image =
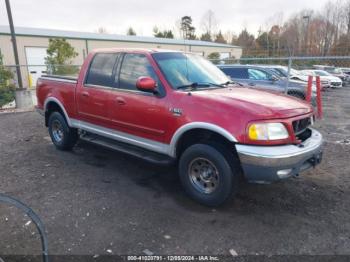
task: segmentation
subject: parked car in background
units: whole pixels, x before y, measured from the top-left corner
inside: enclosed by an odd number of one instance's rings
[[[277,65],[265,65],[262,67],[267,68],[275,72],[278,76],[288,78],[288,68],[289,67]],[[292,80],[296,80],[308,83],[308,75],[303,74],[298,70],[291,68],[289,74],[290,72],[290,76],[289,78]],[[331,85],[329,80],[325,79],[321,79],[321,84],[323,88],[329,88]],[[316,84],[316,80],[314,79],[313,78],[313,82],[314,86]]]
[[[254,65],[256,66],[269,69],[270,70],[274,72],[277,76],[282,77],[288,77],[288,68],[283,67],[285,66],[275,65]]]
[[[350,68],[340,68],[344,74],[345,74],[349,76],[350,76]]]
[[[348,75],[344,73],[341,69],[333,66],[326,66],[318,65],[314,65],[314,68],[318,70],[322,70],[327,72],[332,75],[341,79],[343,84],[344,84],[349,81],[348,76]]]
[[[301,72],[306,75],[319,76],[320,76],[321,81],[327,80],[330,81],[330,87],[333,88],[341,87],[343,83],[341,79],[335,76],[334,76],[326,71],[322,70],[302,70]]]
[[[285,77],[279,77],[273,70],[259,66],[251,65],[217,65],[221,70],[233,80],[247,85],[250,87],[265,90],[273,91],[281,93],[285,91],[288,85],[287,95],[288,94],[301,99],[305,99],[306,95],[307,88],[307,84],[305,82],[293,80],[288,81]],[[316,93],[316,86],[313,86],[313,92]]]
[[[257,66],[269,69],[277,74],[278,76],[283,77],[288,77],[288,67],[279,65],[255,65]],[[298,74],[297,70],[291,68],[290,73],[290,75]]]
[[[236,85],[219,69],[199,55],[189,54],[173,51],[142,49],[104,49],[91,52],[85,60],[78,78],[51,76],[42,76],[37,83],[38,110],[43,116],[53,143],[59,150],[71,150],[79,138],[95,144],[111,148],[160,165],[177,163],[181,182],[187,193],[198,202],[210,206],[220,205],[236,192],[239,186],[239,179],[244,177],[248,182],[269,183],[294,176],[319,164],[322,158],[323,142],[322,135],[312,127],[314,116],[313,108],[303,101],[282,95],[265,92]]]
[[[345,78],[343,82],[343,86],[350,86],[350,68],[339,68],[345,76]]]

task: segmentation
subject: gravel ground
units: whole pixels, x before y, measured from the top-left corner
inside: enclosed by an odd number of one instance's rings
[[[180,254],[184,255],[219,254],[229,255],[235,252],[240,255],[350,255],[350,119],[350,87],[324,93],[324,104],[325,118],[316,124],[325,136],[326,144],[323,163],[316,168],[298,177],[270,185],[255,185],[243,184],[238,195],[220,208],[212,209],[198,205],[184,194],[174,168],[160,168],[122,154],[82,142],[75,147],[73,152],[61,152],[55,149],[50,140],[42,118],[36,112],[0,114],[0,192],[17,198],[26,203],[36,211],[45,224],[49,240],[49,252],[53,255],[64,255],[151,254]],[[40,240],[33,223],[28,222],[29,218],[17,210],[0,203],[0,256],[13,254],[30,255],[40,254]]]

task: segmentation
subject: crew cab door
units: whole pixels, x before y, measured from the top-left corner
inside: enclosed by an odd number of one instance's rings
[[[110,118],[108,110],[110,91],[114,84],[114,77],[113,77],[116,64],[119,57],[119,53],[97,53],[92,60],[86,76],[86,79],[78,89],[76,94],[78,113],[81,119],[81,120],[89,122],[97,125],[101,124],[107,126],[110,122]]]
[[[145,138],[154,140],[162,143],[168,127],[168,122],[170,115],[167,108],[167,104],[163,87],[148,58],[144,54],[132,53],[126,53],[121,60],[116,77],[116,88],[111,92],[110,105],[111,124],[117,129],[123,132]],[[136,86],[137,79],[142,76],[148,76],[153,78],[158,84],[158,93],[155,94],[138,90]]]

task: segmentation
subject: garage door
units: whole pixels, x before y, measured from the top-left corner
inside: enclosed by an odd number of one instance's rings
[[[28,68],[29,76],[29,82],[31,87],[35,87],[36,85],[37,80],[41,75],[46,74],[45,58],[47,55],[46,50],[48,49],[44,47],[26,47],[25,50]]]

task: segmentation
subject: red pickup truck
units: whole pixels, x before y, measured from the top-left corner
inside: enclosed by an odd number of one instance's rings
[[[103,49],[90,52],[83,65],[78,78],[51,76],[42,76],[37,83],[38,111],[43,114],[53,143],[59,150],[70,150],[81,139],[127,153],[157,164],[177,164],[181,181],[185,190],[193,198],[204,205],[215,206],[221,204],[237,191],[239,178],[245,178],[248,182],[268,183],[297,175],[301,172],[320,163],[322,155],[323,136],[310,126],[313,124],[313,110],[311,106],[298,99],[244,87],[231,81],[214,65],[199,55],[173,51],[140,49]]]

